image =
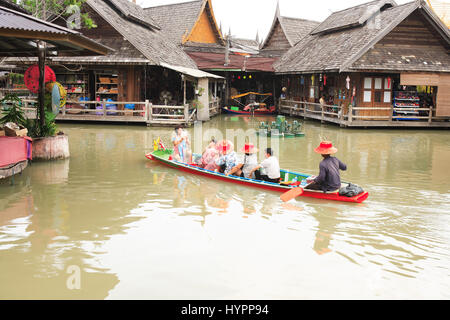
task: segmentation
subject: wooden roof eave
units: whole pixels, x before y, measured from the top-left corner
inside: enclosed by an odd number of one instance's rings
[[[207,4],[209,6],[210,10],[209,9],[209,14],[207,13],[214,27],[216,33],[221,44],[225,46],[225,41],[221,32],[217,24],[217,22],[214,15],[212,7],[211,0],[204,0],[200,11],[195,22],[189,31],[185,33],[185,37],[184,35],[182,41],[183,46],[188,40],[192,34],[195,28],[195,27],[200,20],[203,13],[206,8]]]
[[[270,30],[266,38],[261,47],[261,49],[264,49],[270,40],[274,33],[277,21],[280,23],[280,27],[281,26],[284,33],[286,36],[286,32],[281,23],[281,18],[280,20],[281,14],[280,16],[279,2],[277,2],[277,5],[275,14],[274,19],[271,26]],[[286,37],[292,47],[292,44],[290,40]]]
[[[2,28],[0,31],[0,37],[11,37],[20,39],[37,40],[48,41],[53,43],[57,42],[61,42],[65,43],[70,46],[75,50],[83,53],[83,55],[105,55],[109,52],[113,52],[114,50],[90,39],[80,34],[55,33],[38,31],[26,30],[22,30],[8,29]]]

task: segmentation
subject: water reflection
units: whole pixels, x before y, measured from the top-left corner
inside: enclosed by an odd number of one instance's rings
[[[249,188],[180,172],[145,159],[142,155],[151,150],[153,138],[159,137],[169,142],[172,129],[168,128],[82,125],[64,125],[64,130],[70,136],[71,159],[64,161],[34,163],[15,179],[14,185],[0,180],[0,298],[77,298],[92,299],[115,298],[160,299],[195,298],[244,299],[335,298],[338,291],[340,298],[449,298],[450,196],[448,162],[450,155],[450,144],[445,131],[387,130],[345,130],[315,122],[305,121],[306,137],[279,140],[280,167],[306,173],[317,173],[320,157],[312,151],[323,136],[331,140],[339,149],[337,156],[350,167],[342,179],[357,183],[370,193],[368,200],[359,205],[304,198],[282,203],[278,193]],[[239,129],[257,128],[260,121],[273,121],[275,117],[255,118],[223,116],[203,124],[204,128]],[[81,267],[81,290],[69,290],[66,285],[67,268],[72,265]]]

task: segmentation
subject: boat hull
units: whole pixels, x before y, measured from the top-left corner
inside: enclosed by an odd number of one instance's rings
[[[211,171],[200,168],[198,166],[191,164],[186,164],[171,160],[170,150],[165,151],[159,150],[146,155],[147,158],[158,162],[169,167],[185,172],[193,174],[240,185],[258,188],[270,191],[282,192],[283,194],[296,186],[286,185],[233,176],[227,176],[221,173]],[[338,192],[326,193],[320,191],[304,190],[301,196],[304,197],[337,201],[346,202],[360,203],[367,199],[368,195],[369,195],[367,191],[353,197],[340,196]],[[309,175],[290,172],[281,169],[281,173],[303,178],[307,178]]]
[[[237,115],[256,115],[254,116],[263,115],[272,115],[276,114],[276,111],[269,111],[271,110],[263,111],[257,111],[255,110],[254,112],[246,111],[242,111],[232,110],[225,107],[223,110],[225,113]]]

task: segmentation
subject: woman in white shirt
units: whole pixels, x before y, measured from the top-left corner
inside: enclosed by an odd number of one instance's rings
[[[266,159],[262,161],[260,165],[252,169],[248,177],[250,178],[253,173],[261,168],[263,168],[265,172],[265,175],[261,174],[261,180],[262,180],[275,183],[279,183],[280,179],[280,168],[278,159],[274,156],[273,157],[273,152],[271,148],[267,148],[266,151],[266,155],[265,153]]]

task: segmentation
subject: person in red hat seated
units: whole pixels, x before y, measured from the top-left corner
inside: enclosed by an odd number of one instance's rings
[[[257,155],[258,149],[251,143],[246,143],[244,147],[240,151],[244,153],[244,156],[239,159],[236,166],[231,169],[226,175],[234,175],[242,177],[248,177],[250,174],[250,179],[260,179],[259,171],[255,171],[251,176],[250,173],[252,169],[258,166]]]
[[[321,154],[323,158],[319,166],[319,176],[312,178],[307,178],[307,182],[310,184],[304,189],[318,190],[322,190],[324,192],[334,191],[340,189],[341,185],[340,174],[339,170],[347,170],[347,166],[337,158],[330,155],[337,153],[337,148],[333,147],[332,143],[328,141],[322,141],[318,147],[314,149],[315,152]]]
[[[224,140],[219,142],[216,146],[216,148],[219,152],[220,153],[220,157],[216,160],[216,164],[219,169],[215,169],[220,172],[225,174],[229,173],[236,164],[237,162],[237,155],[235,151],[233,150],[234,146],[232,142],[227,140]]]

